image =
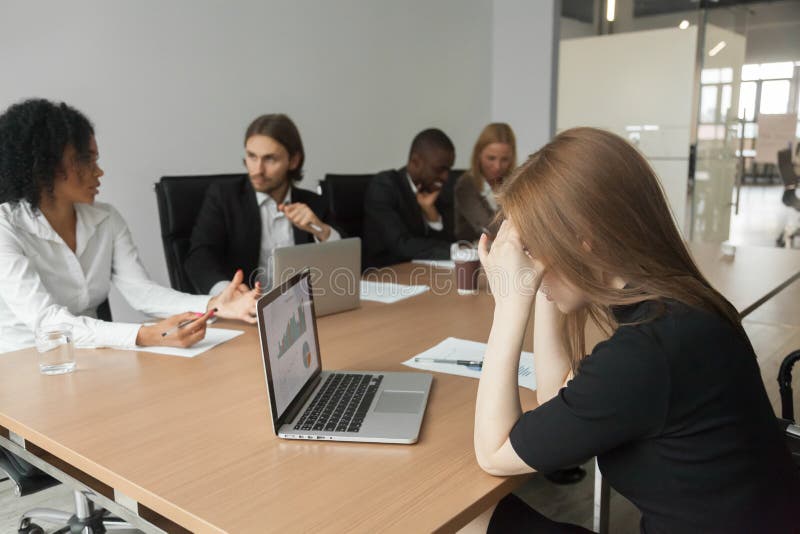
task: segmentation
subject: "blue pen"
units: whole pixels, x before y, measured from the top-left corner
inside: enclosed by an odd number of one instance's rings
[[[482,369],[482,361],[464,360],[455,360],[436,358],[417,357],[414,361],[416,362],[433,363],[440,363],[461,365],[478,370]]]

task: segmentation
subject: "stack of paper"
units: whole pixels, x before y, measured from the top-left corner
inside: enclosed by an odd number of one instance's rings
[[[487,344],[450,337],[435,346],[404,362],[407,366],[423,370],[445,373],[474,378],[480,378],[481,370],[455,363],[457,360],[478,361],[483,362]],[[519,386],[534,390],[536,389],[535,369],[532,352],[522,352],[519,367]],[[453,363],[443,363],[417,362],[416,358],[453,360]]]
[[[421,294],[429,290],[429,286],[423,285],[406,285],[384,282],[360,281],[360,296],[361,300],[365,300],[386,303],[392,303]]]
[[[423,260],[420,259],[416,260],[412,260],[413,264],[427,265],[431,267],[454,270],[455,266],[454,262],[450,260]]]

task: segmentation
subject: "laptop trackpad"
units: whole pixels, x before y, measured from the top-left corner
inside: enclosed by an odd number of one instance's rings
[[[423,392],[412,392],[384,391],[379,398],[374,411],[386,413],[418,413],[422,406],[425,397]]]

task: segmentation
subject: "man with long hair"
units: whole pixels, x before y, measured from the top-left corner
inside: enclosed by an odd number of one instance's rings
[[[272,286],[272,251],[276,248],[299,244],[341,239],[339,232],[326,223],[327,207],[320,195],[294,186],[301,178],[305,155],[299,132],[293,121],[285,114],[267,114],[257,118],[248,126],[244,139],[246,175],[237,180],[214,184],[209,187],[192,234],[190,247],[185,264],[185,270],[197,290],[214,294],[223,288],[223,281],[239,270],[243,271],[245,280],[254,286],[257,281],[265,290]]]

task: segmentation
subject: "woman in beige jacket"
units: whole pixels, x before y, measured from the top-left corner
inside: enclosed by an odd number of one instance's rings
[[[495,200],[495,192],[505,178],[516,165],[516,143],[514,133],[507,123],[492,123],[485,127],[477,140],[472,153],[470,169],[461,176],[455,186],[455,237],[459,240],[473,241],[478,239],[485,228],[490,226],[497,210],[497,204]]]

